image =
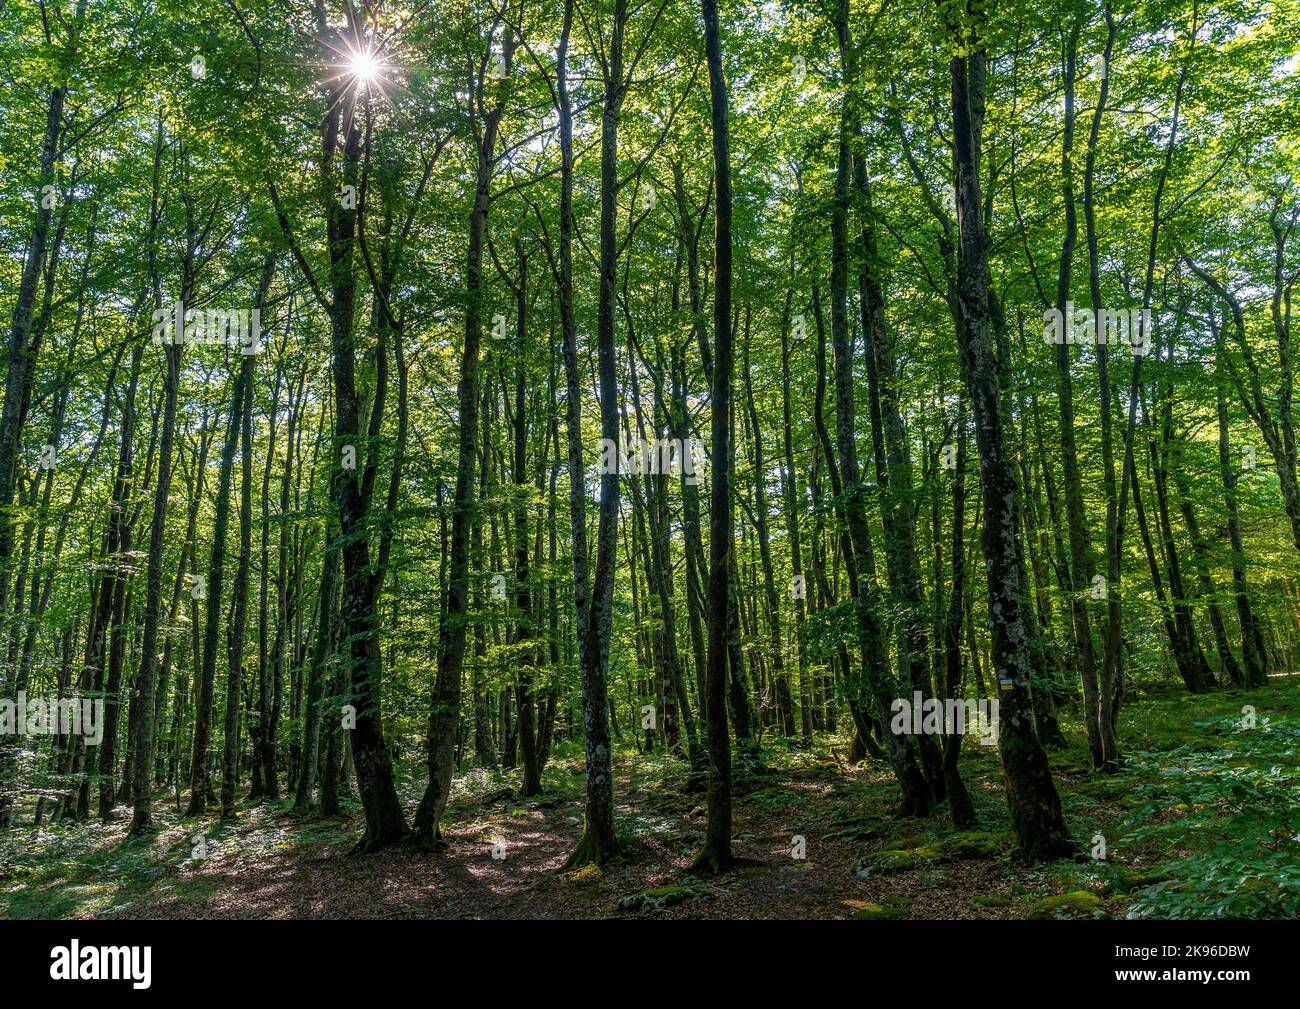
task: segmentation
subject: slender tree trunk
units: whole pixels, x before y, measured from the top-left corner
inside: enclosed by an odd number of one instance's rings
[[[723,69],[717,0],[702,0],[706,57],[708,66],[715,197],[713,351],[711,400],[710,551],[707,602],[708,653],[705,677],[706,693],[701,701],[704,711],[709,770],[706,831],[703,844],[692,865],[692,871],[723,872],[732,866],[731,758],[726,703],[728,656],[729,609],[735,604],[731,594],[732,578],[731,410],[733,359],[731,317],[732,251],[732,206],[728,90]]]
[[[13,510],[15,478],[28,381],[36,365],[31,340],[37,289],[45,263],[54,202],[45,198],[46,188],[56,183],[55,172],[62,135],[66,86],[60,85],[51,90],[47,106],[41,158],[38,176],[36,211],[18,290],[8,348],[3,405],[0,409],[0,617],[8,611],[10,565],[13,546]],[[12,800],[10,780],[16,765],[7,743],[0,747],[0,830],[12,824]],[[87,0],[79,0],[69,31],[66,60],[71,63],[76,53]]]
[[[454,493],[446,608],[439,630],[438,669],[429,723],[428,761],[429,781],[416,813],[413,839],[418,846],[431,850],[441,844],[439,825],[449,794],[460,715],[461,681],[465,649],[468,606],[468,571],[470,530],[475,497],[474,470],[479,418],[479,359],[484,301],[483,260],[498,126],[505,109],[506,83],[497,84],[498,97],[482,122],[477,124],[475,197],[470,217],[466,276],[467,298],[458,400],[460,429],[456,484]],[[505,73],[509,75],[515,43],[510,31],[505,32],[502,45]],[[471,101],[478,107],[484,98],[486,71],[480,68]]]
[[[190,798],[186,816],[194,816],[205,812],[211,788],[208,777],[208,751],[215,682],[224,574],[230,491],[235,452],[239,438],[249,375],[242,363],[233,384],[230,412],[223,443],[214,513],[212,547],[207,571],[194,574],[197,584],[193,592],[196,598],[206,598],[202,664],[197,684],[195,723],[190,772]]]
[[[525,355],[527,344],[527,259],[521,252],[516,290],[516,321],[515,344],[520,350],[515,387],[513,444],[514,454],[512,475],[516,500],[513,528],[516,589],[515,602],[518,611],[516,643],[520,646],[516,694],[523,770],[522,795],[526,797],[541,795],[541,769],[537,753],[536,710],[533,689],[533,666],[536,658],[532,644],[536,637],[536,618],[532,605],[533,596],[530,575],[528,503],[532,490],[527,469],[527,444],[528,438]]]
[[[955,699],[960,696],[962,679],[961,638],[965,595],[965,474],[967,454],[967,428],[965,396],[959,394],[955,459],[952,488],[951,585],[947,611],[943,626],[944,664],[944,692],[947,697]],[[961,777],[958,762],[962,741],[962,733],[950,732],[945,737],[943,770],[951,818],[956,826],[971,826],[977,821],[977,815],[970,796]]]
[[[778,723],[782,735],[792,736],[797,732],[794,720],[794,704],[785,668],[780,603],[776,588],[768,531],[768,507],[762,438],[759,419],[754,399],[752,374],[749,364],[749,343],[747,338],[743,352],[743,374],[751,431],[751,442],[754,459],[754,522],[757,535],[767,613],[772,667],[772,680],[776,695]],[[749,314],[746,310],[747,334]]]
[[[567,865],[603,864],[622,851],[613,829],[613,777],[607,690],[608,656],[617,547],[617,524],[620,501],[618,472],[601,472],[595,568],[585,619],[579,620],[581,681],[586,764],[586,820],[584,832]],[[614,322],[618,250],[616,241],[618,121],[627,85],[623,62],[623,43],[628,13],[627,0],[616,0],[610,31],[601,123],[599,289],[597,312],[597,368],[600,423],[603,444],[617,446],[619,417]],[[562,181],[562,221],[561,256],[564,260],[571,221],[571,112],[566,91],[561,98],[561,134],[569,152],[561,154],[569,182]],[[565,325],[566,369],[569,373],[570,468],[581,470],[581,454],[574,454],[580,435],[577,414],[576,362],[570,367],[576,333],[571,320]],[[575,500],[584,487],[574,484],[573,526],[576,534],[580,520],[585,526],[585,503]],[[562,266],[562,285],[571,284],[571,264]],[[561,294],[561,306],[571,297],[571,288]],[[561,46],[567,62],[567,32]],[[575,557],[579,546],[575,535]]]
[[[857,457],[853,374],[848,317],[848,225],[852,158],[850,148],[852,121],[847,90],[840,118],[835,194],[831,220],[831,342],[833,351],[839,481],[842,485],[847,531],[842,541],[847,564],[851,556],[857,569],[849,587],[855,598],[859,642],[864,659],[865,683],[850,691],[858,696],[864,715],[869,710],[887,726],[898,685],[890,669],[881,612],[881,603],[873,572],[863,560],[873,554],[865,508],[865,492]],[[906,738],[886,731],[884,741],[887,756],[902,791],[902,810],[905,815],[929,816],[932,805],[932,790],[914,759]],[[838,0],[832,14],[846,81],[855,80],[855,58],[849,33],[847,0]]]
[[[338,529],[331,518],[327,522],[322,549],[322,568],[318,600],[318,627],[313,643],[304,713],[301,765],[295,797],[294,810],[300,814],[310,810],[318,769],[318,758],[322,723],[333,725],[338,713],[332,708],[325,708],[323,698],[329,673],[332,615],[336,607],[338,554],[333,545]]]
[[[1060,442],[1069,539],[1068,566],[1071,610],[1077,659],[1084,698],[1085,728],[1094,765],[1100,767],[1104,760],[1099,714],[1099,690],[1089,602],[1095,568],[1092,544],[1084,511],[1082,484],[1075,434],[1075,420],[1071,366],[1072,343],[1062,341],[1056,348]],[[1062,149],[1062,188],[1066,221],[1058,271],[1055,307],[1066,325],[1073,321],[1065,317],[1070,303],[1070,286],[1073,257],[1077,239],[1077,223],[1073,178],[1073,149],[1077,45],[1082,23],[1080,14],[1071,25],[1064,60],[1065,120]]]
[[[795,646],[794,653],[798,666],[800,701],[801,731],[804,741],[811,740],[814,729],[815,693],[810,682],[804,629],[807,606],[807,586],[804,571],[799,515],[800,505],[797,474],[795,469],[792,430],[790,359],[791,292],[787,291],[781,329],[782,431],[785,466],[782,470],[782,488],[787,524],[787,536],[791,559]]]
[[[242,474],[240,496],[240,553],[234,585],[233,614],[228,662],[227,685],[224,727],[223,775],[221,793],[221,813],[223,819],[232,819],[235,814],[235,798],[238,785],[241,686],[251,558],[252,494],[252,404],[253,356],[246,353],[241,366],[245,394],[241,419],[242,431]]]
[[[1074,850],[1044,750],[1033,733],[1029,676],[1030,666],[1020,584],[1021,570],[1014,538],[1017,488],[1011,460],[1007,458],[995,357],[990,337],[988,239],[982,215],[978,170],[986,76],[985,22],[977,13],[974,24],[950,23],[955,54],[950,64],[959,233],[958,292],[962,314],[961,352],[970,392],[980,458],[983,499],[983,542],[987,573],[989,617],[1000,696],[1000,748],[1007,787],[1008,806],[1021,853],[1034,861],[1066,857]],[[964,21],[966,15],[949,7],[947,16]]]

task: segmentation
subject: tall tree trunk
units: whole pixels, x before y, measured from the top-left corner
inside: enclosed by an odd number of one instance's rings
[[[301,766],[296,789],[294,808],[299,814],[310,810],[318,769],[321,729],[323,723],[336,724],[337,710],[325,706],[324,697],[331,655],[331,624],[337,601],[338,551],[333,545],[336,537],[336,522],[331,517],[326,524],[322,547],[322,568],[318,598],[318,624],[311,657],[306,700],[304,705]]]
[[[197,679],[195,722],[190,771],[190,797],[186,815],[195,816],[204,813],[212,789],[208,777],[208,752],[215,683],[224,575],[230,492],[234,458],[241,430],[245,396],[252,393],[246,388],[250,375],[242,363],[234,381],[229,415],[221,454],[213,524],[213,541],[207,570],[194,575],[202,589],[195,589],[196,598],[206,598],[206,608],[201,671]]]
[[[734,604],[732,592],[731,400],[732,396],[733,344],[731,325],[732,248],[732,207],[728,91],[724,71],[716,0],[702,0],[705,48],[709,78],[714,185],[716,200],[714,228],[714,286],[712,387],[711,392],[710,551],[706,609],[708,636],[706,695],[700,700],[704,711],[709,771],[706,832],[702,847],[692,862],[692,871],[723,872],[732,866],[731,760],[726,701],[728,665],[729,610]]]
[[[1219,467],[1228,522],[1235,604],[1238,616],[1246,683],[1250,687],[1265,687],[1268,682],[1268,660],[1258,620],[1250,601],[1247,583],[1242,535],[1236,492],[1237,475],[1231,452],[1222,359],[1223,345],[1221,332],[1216,339],[1216,367],[1215,372]]]
[[[515,346],[519,348],[513,415],[513,478],[516,501],[513,524],[515,573],[515,603],[518,611],[516,642],[519,646],[518,677],[516,693],[523,770],[522,795],[528,797],[542,794],[541,767],[537,750],[536,709],[533,688],[533,668],[536,658],[532,643],[537,637],[530,572],[530,555],[528,505],[532,490],[527,468],[528,434],[526,388],[527,310],[527,258],[516,243],[519,254],[519,274],[515,288],[516,306]]]
[[[751,431],[751,440],[754,459],[754,522],[757,535],[765,596],[771,655],[773,685],[776,695],[779,728],[782,735],[793,736],[797,731],[794,722],[794,704],[785,668],[784,653],[784,642],[781,629],[781,609],[776,587],[768,532],[768,506],[762,438],[759,419],[754,398],[749,349],[748,330],[749,313],[746,309],[746,341],[743,351],[743,374]]]
[[[484,300],[483,262],[498,126],[504,112],[508,85],[504,80],[497,85],[497,98],[480,123],[475,119],[476,152],[475,195],[469,223],[466,278],[467,298],[458,400],[459,437],[456,486],[454,492],[446,607],[439,629],[438,669],[429,723],[428,758],[429,780],[415,816],[414,839],[417,845],[430,850],[442,844],[439,825],[449,795],[460,716],[461,681],[465,649],[468,608],[468,572],[471,523],[475,497],[475,448],[478,436],[479,364]],[[481,109],[486,86],[488,56],[479,62],[470,102]],[[508,29],[502,39],[502,56],[507,79],[516,42]],[[499,26],[499,18],[488,35],[490,42]]]
[[[1218,280],[1194,262],[1184,257],[1193,271],[1225,303],[1227,314],[1221,327],[1216,330],[1216,362],[1215,373],[1219,463],[1225,503],[1228,515],[1235,599],[1243,642],[1243,659],[1247,684],[1255,688],[1268,683],[1268,660],[1258,620],[1250,602],[1247,588],[1241,528],[1236,492],[1237,474],[1230,449],[1226,386],[1228,379],[1225,341],[1222,335],[1231,320],[1239,346],[1246,346],[1244,319],[1240,302]]]
[[[1007,458],[995,357],[990,336],[988,237],[982,215],[978,169],[982,132],[986,69],[986,24],[979,13],[969,25],[964,13],[951,6],[946,10],[955,53],[950,63],[959,234],[958,291],[962,315],[961,352],[969,386],[981,464],[981,486],[983,494],[983,536],[993,657],[999,678],[1000,747],[1011,819],[1022,855],[1036,861],[1069,856],[1074,850],[1044,750],[1033,732],[1029,676],[1031,668],[1020,585],[1021,571],[1015,539],[1017,487],[1011,460]]]
[[[241,423],[242,427],[241,450],[242,474],[240,496],[240,553],[233,590],[233,613],[228,661],[226,703],[224,717],[224,741],[221,813],[223,819],[232,819],[235,814],[235,798],[238,785],[241,685],[251,557],[252,495],[252,405],[253,355],[246,354],[241,365],[245,393]]]
[[[1077,659],[1083,694],[1085,728],[1094,765],[1100,767],[1104,761],[1099,715],[1099,688],[1089,606],[1090,591],[1095,569],[1092,543],[1086,521],[1075,433],[1075,420],[1071,366],[1072,343],[1062,341],[1056,348],[1060,442],[1069,539],[1068,567],[1071,611]],[[1065,208],[1065,229],[1058,271],[1055,307],[1066,325],[1071,320],[1065,317],[1069,308],[1073,256],[1077,239],[1077,222],[1073,178],[1073,150],[1077,45],[1082,25],[1082,14],[1074,19],[1067,39],[1064,60],[1065,119],[1062,147],[1062,191]]]
[[[579,618],[581,682],[586,773],[586,821],[583,835],[568,860],[568,865],[603,864],[622,850],[613,829],[613,778],[607,690],[607,669],[620,497],[618,467],[607,467],[616,472],[601,472],[594,572],[589,600],[582,589],[587,613]],[[618,122],[627,86],[623,61],[623,44],[628,14],[627,0],[616,0],[608,44],[601,123],[599,289],[597,312],[597,367],[600,425],[603,444],[618,446],[619,421],[614,321],[618,251],[616,241]],[[570,315],[565,327],[566,370],[569,374],[570,468],[575,471],[571,487],[574,532],[585,520],[585,503],[576,496],[585,492],[579,475],[581,464],[575,349],[576,332]],[[571,284],[571,261],[564,263],[571,224],[572,119],[566,78],[560,102],[563,172],[561,222],[562,287]],[[567,64],[567,30],[561,43],[561,60]],[[572,297],[571,286],[561,293],[561,309]],[[575,534],[574,551],[585,550],[585,531],[580,545]],[[566,0],[566,26],[570,19]]]
[[[959,393],[955,458],[952,488],[951,585],[947,611],[943,626],[944,666],[944,692],[947,698],[959,698],[962,683],[961,636],[966,593],[965,582],[965,476],[967,453],[966,397]],[[950,813],[955,826],[971,826],[977,821],[977,816],[970,796],[961,777],[958,762],[962,739],[962,733],[950,732],[945,738],[943,770]]]
[[[808,671],[808,656],[804,645],[807,604],[807,588],[804,571],[799,515],[800,507],[797,474],[795,470],[792,431],[790,360],[790,336],[792,292],[787,291],[781,329],[782,433],[785,466],[782,470],[782,488],[787,524],[787,537],[790,549],[794,614],[795,657],[798,667],[800,700],[801,732],[804,741],[810,741],[814,730],[815,698]]]
[[[872,552],[865,506],[865,493],[857,457],[853,374],[848,315],[848,227],[852,157],[850,148],[853,118],[849,107],[852,101],[847,88],[840,118],[837,167],[831,221],[831,344],[833,353],[839,481],[842,485],[847,532],[842,541],[847,565],[851,556],[857,569],[849,587],[855,598],[859,641],[864,660],[865,684],[851,691],[859,696],[864,716],[868,711],[887,726],[899,686],[890,669],[881,612],[880,594],[864,561]],[[929,816],[932,804],[932,790],[914,759],[906,738],[887,731],[883,737],[887,755],[902,792],[902,810],[905,815]],[[847,0],[837,0],[831,13],[846,81],[854,80],[856,61],[849,32]]]
[[[35,357],[31,343],[37,288],[45,264],[50,225],[55,201],[45,199],[46,187],[55,185],[55,167],[60,151],[67,86],[61,84],[51,90],[47,105],[43,143],[36,190],[38,194],[34,221],[18,289],[8,347],[3,405],[0,409],[0,617],[8,611],[10,565],[13,546],[13,512],[15,477],[28,383],[35,367]],[[0,746],[0,830],[12,824],[12,799],[9,780],[14,771],[15,761],[7,743]],[[76,56],[87,0],[79,0],[69,31],[65,59],[70,66]]]

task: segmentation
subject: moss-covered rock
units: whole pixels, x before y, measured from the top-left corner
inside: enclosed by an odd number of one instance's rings
[[[1174,877],[1168,873],[1163,871],[1152,870],[1152,871],[1121,874],[1114,882],[1114,889],[1120,893],[1132,893],[1149,887],[1158,883],[1171,881]]]
[[[692,888],[683,886],[667,886],[624,895],[617,900],[618,911],[636,913],[655,912],[691,900],[700,900],[711,901],[715,899],[714,895],[710,890]]]
[[[853,874],[862,878],[879,875],[888,875],[912,870],[918,867],[920,860],[913,852],[895,849],[887,849],[870,854],[858,860],[853,867]]]
[[[853,920],[888,920],[900,918],[906,916],[911,904],[910,899],[899,895],[892,895],[882,898],[881,902],[860,901],[856,900],[845,902],[854,909]]]
[[[1101,898],[1097,894],[1084,890],[1057,895],[1040,899],[1032,905],[1028,916],[1029,920],[1047,920],[1105,918],[1110,917],[1102,906]]]
[[[971,896],[970,900],[973,905],[978,907],[987,908],[1003,907],[1008,906],[1011,902],[1010,898],[1005,895],[997,893],[989,893],[987,894],[976,894]]]
[[[597,882],[603,878],[604,874],[600,866],[593,864],[588,864],[567,875],[566,881],[572,885],[583,886]]]
[[[944,838],[940,843],[941,851],[948,857],[960,859],[977,859],[990,857],[1009,845],[1011,839],[1005,834],[982,832],[964,832]]]
[[[817,780],[838,779],[847,776],[844,770],[836,761],[829,759],[819,759],[814,762],[786,772],[785,777],[790,780]]]
[[[923,834],[901,838],[889,848],[874,852],[858,860],[853,867],[854,874],[860,877],[890,874],[912,870],[926,864],[961,859],[989,858],[1010,844],[1010,835],[984,832],[964,832],[933,842]]]
[[[841,817],[834,822],[841,828],[828,835],[832,839],[848,839],[860,841],[866,841],[878,835],[883,828],[883,822],[877,817]]]

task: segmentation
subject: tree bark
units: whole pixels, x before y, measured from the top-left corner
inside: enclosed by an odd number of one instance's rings
[[[1030,670],[1017,549],[1015,541],[1017,485],[1005,444],[996,363],[990,338],[988,240],[982,215],[978,172],[986,67],[986,27],[982,15],[966,26],[963,14],[950,6],[947,11],[954,54],[950,62],[959,235],[958,292],[962,315],[961,350],[974,415],[983,495],[983,536],[993,657],[999,678],[1000,746],[1010,815],[1021,854],[1034,861],[1070,856],[1074,850],[1044,751],[1033,731],[1029,676]]]

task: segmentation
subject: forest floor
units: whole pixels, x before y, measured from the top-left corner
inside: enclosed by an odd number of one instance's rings
[[[582,753],[577,746],[560,746],[546,769],[543,797],[520,800],[517,774],[471,770],[457,776],[444,826],[449,849],[432,855],[399,848],[361,857],[348,854],[363,824],[358,805],[349,801],[342,819],[300,818],[282,804],[242,804],[235,822],[179,818],[169,795],[158,799],[159,833],[133,842],[124,837],[130,810],[120,806],[117,820],[19,829],[0,842],[0,918],[584,918],[652,916],[662,918],[989,919],[1039,917],[1289,917],[1300,913],[1300,678],[1292,675],[1259,690],[1223,690],[1196,698],[1181,692],[1141,698],[1122,709],[1120,735],[1127,765],[1114,776],[1091,772],[1081,726],[1066,713],[1067,749],[1051,752],[1051,764],[1081,859],[1029,867],[1012,857],[998,755],[969,736],[963,749],[962,770],[981,819],[977,832],[954,830],[943,809],[931,819],[896,818],[897,790],[883,762],[846,768],[844,741],[820,736],[809,749],[768,741],[756,763],[737,765],[734,816],[735,852],[754,863],[717,878],[698,879],[685,874],[705,826],[703,790],[694,790],[684,761],[621,751],[617,765],[618,830],[631,854],[603,870],[562,868],[582,828]],[[413,810],[420,782],[413,766],[403,796]]]

